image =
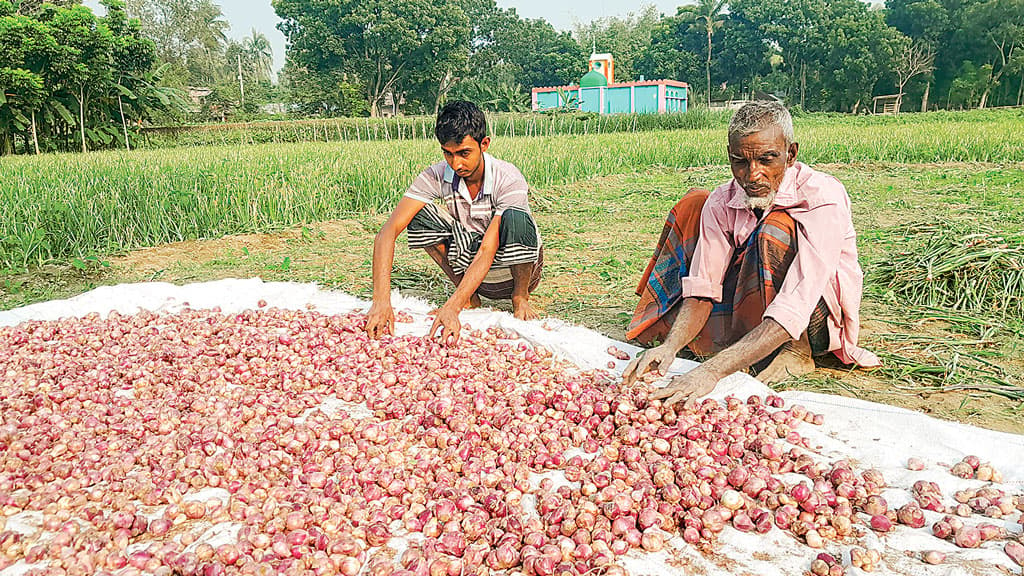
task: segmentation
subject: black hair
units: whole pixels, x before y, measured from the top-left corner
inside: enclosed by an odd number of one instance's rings
[[[487,135],[487,127],[484,113],[472,102],[461,100],[453,100],[445,105],[437,116],[435,127],[435,136],[442,145],[451,142],[462,142],[467,135],[471,137],[479,144]]]

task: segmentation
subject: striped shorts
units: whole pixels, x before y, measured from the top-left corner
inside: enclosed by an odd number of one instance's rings
[[[507,209],[502,213],[499,231],[499,246],[490,269],[476,293],[490,299],[508,299],[512,296],[513,280],[510,267],[517,264],[534,263],[529,288],[531,293],[539,283],[543,264],[543,251],[535,221],[529,213],[521,210]],[[456,274],[464,274],[479,250],[483,237],[482,233],[467,230],[446,210],[435,204],[426,204],[411,221],[407,229],[409,248],[421,249],[442,244],[446,246],[449,263]]]

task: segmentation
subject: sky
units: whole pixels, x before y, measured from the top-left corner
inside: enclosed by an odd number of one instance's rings
[[[596,18],[625,15],[638,10],[641,4],[633,0],[573,0],[553,2],[549,0],[498,0],[498,5],[504,8],[514,8],[522,18],[544,18],[558,30],[571,30],[576,22],[588,22]],[[275,71],[279,71],[284,65],[285,47],[285,37],[276,27],[278,20],[269,0],[218,0],[227,21],[231,25],[230,36],[239,39],[248,36],[253,28],[265,34],[273,45]],[[686,2],[682,0],[661,0],[641,3],[655,5],[659,11],[665,14],[674,14],[677,6]],[[98,0],[84,0],[84,4],[94,9],[100,8]]]

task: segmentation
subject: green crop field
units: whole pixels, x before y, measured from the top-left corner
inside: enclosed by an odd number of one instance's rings
[[[0,164],[0,267],[15,268],[112,253],[179,240],[258,231],[388,209],[422,167],[438,158],[436,142],[423,140],[315,143],[207,147],[11,158]],[[977,162],[1024,162],[1024,116],[1015,113],[983,114],[978,120],[964,121],[965,115],[939,114],[930,121],[880,121],[811,117],[798,124],[802,158],[809,163],[889,162],[894,163]],[[653,167],[684,168],[725,163],[725,126],[710,129],[634,132],[592,135],[497,138],[491,151],[519,166],[533,187],[542,187],[575,182],[592,177],[637,172]]]
[[[427,164],[440,159],[436,143],[429,139],[236,144],[4,159],[0,166],[0,308],[80,293],[97,285],[150,280],[189,282],[226,277],[260,276],[269,280],[312,281],[363,296],[369,295],[371,237],[407,184]],[[1024,363],[1020,362],[1024,325],[1017,313],[1024,305],[1024,116],[1018,110],[877,117],[801,116],[796,125],[801,159],[841,178],[851,195],[866,279],[864,342],[883,356],[887,367],[872,374],[829,365],[813,377],[789,382],[785,386],[853,395],[932,412],[940,416],[1018,432],[1024,431]],[[546,245],[545,278],[535,298],[546,313],[621,338],[636,298],[632,292],[670,206],[691,186],[712,187],[726,180],[724,120],[698,128],[625,130],[620,132],[507,137],[498,132],[491,152],[520,166],[533,188],[532,202]],[[401,290],[440,301],[452,290],[423,255],[399,249],[394,280]],[[941,266],[954,253],[957,269]]]

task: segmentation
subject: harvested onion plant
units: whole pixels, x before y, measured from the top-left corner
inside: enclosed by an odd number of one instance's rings
[[[875,280],[886,288],[903,304],[945,309],[977,314],[1002,320],[1024,318],[1024,232],[1002,233],[990,229],[960,225],[915,224],[905,227],[901,232],[903,248],[879,264],[875,271]]]
[[[361,329],[364,317],[271,309],[233,314],[188,310],[174,315],[138,314],[27,323],[0,330],[0,454],[0,570],[23,560],[42,574],[297,574],[481,576],[508,570],[533,576],[624,573],[615,558],[633,549],[660,551],[677,534],[689,545],[708,550],[727,526],[743,532],[787,531],[814,551],[869,528],[886,533],[898,522],[917,523],[920,514],[897,514],[880,495],[887,483],[877,470],[858,470],[850,461],[819,462],[799,430],[824,420],[799,405],[784,406],[781,397],[711,400],[680,411],[649,401],[647,383],[625,390],[604,371],[579,372],[500,329],[467,331],[456,348],[418,337],[390,337],[371,342]],[[396,558],[384,544],[408,536],[409,548]],[[228,537],[209,541],[210,526],[220,526]]]
[[[876,335],[885,347],[878,352],[883,360],[883,367],[878,370],[894,381],[897,388],[919,392],[922,386],[939,391],[981,391],[999,395],[1014,400],[1024,400],[1024,386],[998,363],[1000,353],[992,350],[993,342],[988,340],[970,340],[950,338],[938,338],[891,333]]]
[[[1000,333],[1019,338],[1024,316],[1024,232],[1002,234],[989,229],[956,225],[912,224],[901,229],[903,248],[875,266],[872,279],[879,287],[887,291],[890,298],[910,313],[926,320],[938,320],[959,331],[977,336],[964,338],[898,334],[878,334],[885,349],[880,353],[884,361],[883,373],[909,386],[923,385],[944,390],[975,390],[993,393],[1015,400],[1024,400],[1024,388],[1015,376],[1007,372],[1000,363],[1005,343],[996,338]],[[904,326],[916,331],[913,323]]]

